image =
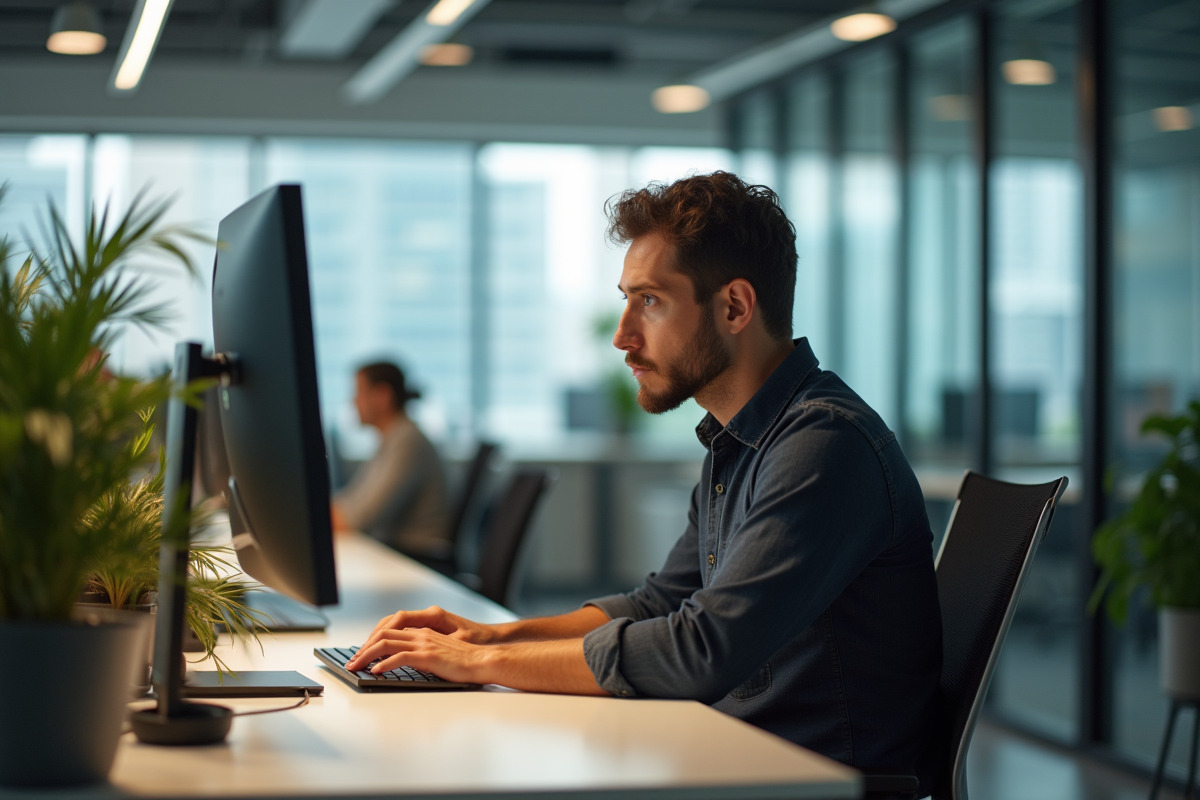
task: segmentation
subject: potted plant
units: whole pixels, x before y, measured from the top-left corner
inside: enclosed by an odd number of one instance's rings
[[[124,267],[130,254],[158,252],[193,270],[182,244],[195,233],[161,224],[166,204],[147,202],[139,194],[124,215],[92,212],[78,247],[53,205],[49,210],[47,246],[17,258],[10,237],[0,237],[0,654],[0,786],[62,785],[104,781],[111,766],[130,688],[145,657],[149,614],[81,615],[76,604],[93,576],[128,573],[148,549],[147,533],[161,514],[161,486],[136,479],[152,465],[150,412],[171,396],[169,375],[145,380],[108,373],[104,360],[121,325],[157,326],[164,322],[164,309],[149,298],[150,284]],[[141,532],[128,526],[134,518],[144,522]]]
[[[1159,609],[1162,685],[1169,696],[1178,699],[1200,699],[1200,485],[1200,401],[1192,401],[1183,412],[1173,416],[1152,415],[1143,422],[1142,433],[1165,435],[1170,444],[1158,465],[1146,474],[1134,499],[1125,511],[1101,526],[1093,540],[1093,555],[1100,569],[1100,578],[1090,600],[1093,611],[1103,603],[1114,622],[1123,623],[1135,594],[1145,590],[1151,603]]]
[[[113,488],[84,517],[85,526],[106,526],[111,533],[108,551],[90,573],[83,597],[88,606],[128,610],[153,611],[159,582],[160,551],[163,527],[165,451],[160,450],[157,468],[140,480],[126,481]],[[189,566],[191,574],[186,591],[185,620],[203,660],[211,659],[220,671],[227,671],[224,663],[215,652],[218,626],[224,626],[237,638],[255,638],[265,617],[243,604],[245,594],[258,586],[242,580],[232,561],[232,548],[192,541],[189,546]],[[205,506],[200,506],[190,515],[189,530],[198,531],[210,524]],[[152,439],[151,413],[142,414],[148,424],[133,446],[143,450]],[[149,688],[149,669],[145,671],[140,687]],[[152,651],[148,648],[147,667]]]

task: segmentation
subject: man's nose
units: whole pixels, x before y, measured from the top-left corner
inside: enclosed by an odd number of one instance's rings
[[[612,343],[615,348],[620,350],[627,351],[635,349],[638,345],[638,338],[628,318],[628,313],[623,313],[619,319],[617,328],[613,336]]]

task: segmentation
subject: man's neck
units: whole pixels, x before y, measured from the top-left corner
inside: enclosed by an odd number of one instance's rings
[[[716,379],[695,396],[697,403],[712,415],[724,427],[750,400],[794,350],[794,344],[791,340],[781,341],[770,339],[765,344],[761,341],[755,343],[745,342],[743,348],[745,352],[735,353],[731,366]]]

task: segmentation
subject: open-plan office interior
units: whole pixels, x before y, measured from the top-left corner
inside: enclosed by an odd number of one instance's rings
[[[694,403],[660,417],[617,415],[607,401],[622,372],[622,354],[612,348],[622,250],[604,241],[604,200],[626,188],[723,168],[777,189],[797,229],[799,273],[794,323],[826,367],[844,376],[892,425],[923,484],[935,533],[944,526],[964,469],[1027,482],[1069,475],[1070,486],[1026,585],[988,698],[988,721],[1049,752],[1081,755],[1117,775],[1145,778],[1156,762],[1169,708],[1158,683],[1157,618],[1148,606],[1118,628],[1088,606],[1095,579],[1090,537],[1163,450],[1138,432],[1142,418],[1200,399],[1200,0],[898,0],[868,4],[890,15],[895,30],[859,43],[834,37],[829,23],[865,4],[847,1],[491,0],[436,36],[420,29],[424,3],[363,3],[239,1],[175,0],[139,86],[113,89],[131,3],[92,1],[109,43],[97,55],[59,55],[44,49],[57,0],[0,2],[0,179],[9,184],[0,231],[35,235],[48,199],[79,227],[90,204],[127,204],[140,190],[172,199],[170,218],[214,236],[218,219],[265,186],[292,181],[304,187],[322,411],[332,452],[350,463],[372,450],[350,404],[355,366],[380,355],[399,359],[424,394],[414,412],[453,461],[480,438],[499,442],[507,460],[546,463],[559,475],[525,553],[515,611],[563,610],[594,592],[620,589],[652,569],[683,526],[682,513],[703,452],[692,430],[701,413]],[[146,262],[177,311],[168,335],[128,334],[112,356],[121,369],[147,373],[166,368],[175,339],[210,337],[207,280]],[[402,52],[404,35],[425,45],[456,45],[460,64],[445,67]],[[1167,759],[1168,788],[1178,789],[1188,768],[1190,731],[1179,731]],[[682,83],[696,90],[686,112],[671,109],[658,89]],[[211,262],[211,245],[196,244],[197,259]]]

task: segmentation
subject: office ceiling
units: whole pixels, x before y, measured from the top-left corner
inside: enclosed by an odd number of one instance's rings
[[[802,29],[863,4],[861,0],[491,0],[450,40],[474,47],[475,59],[467,69],[588,70],[615,73],[646,71],[661,76],[684,76],[791,31]],[[291,26],[313,0],[175,0],[154,60],[242,64],[363,64],[428,8],[429,0],[314,0],[333,9],[318,36],[309,35],[308,47],[290,45]],[[7,57],[54,57],[45,51],[45,41],[59,0],[8,0],[0,3],[0,52]],[[110,43],[99,59],[116,57],[135,0],[93,0]]]
[[[655,87],[683,81],[782,39],[815,30],[831,41],[827,23],[839,14],[863,6],[862,0],[490,0],[448,38],[473,49],[475,58],[465,67],[419,66],[367,102],[349,99],[347,87],[371,60],[424,15],[432,0],[175,0],[146,75],[136,92],[115,96],[108,85],[136,0],[90,0],[102,18],[108,46],[92,56],[57,56],[44,48],[55,12],[64,0],[0,0],[0,79],[7,95],[0,105],[0,127],[12,131],[94,131],[393,136],[414,138],[639,144],[713,145],[721,141],[721,121],[715,106],[687,116],[659,114],[649,100]],[[887,0],[891,5],[919,9],[943,0]]]

